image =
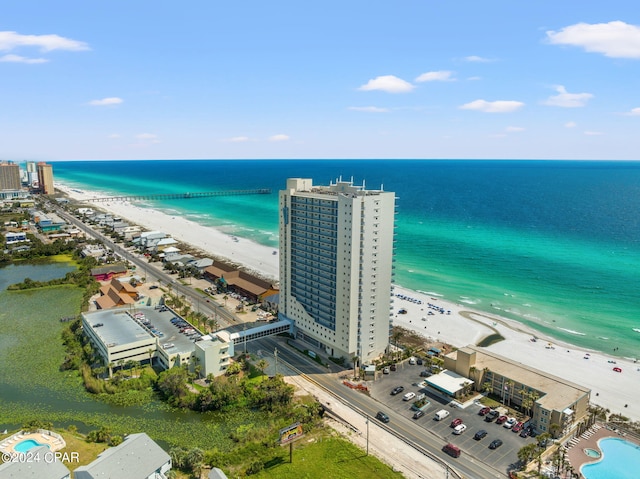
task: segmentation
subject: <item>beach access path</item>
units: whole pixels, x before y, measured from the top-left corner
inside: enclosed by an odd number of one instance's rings
[[[488,346],[487,350],[549,373],[592,390],[591,399],[593,403],[625,416],[635,421],[640,420],[640,363],[607,355],[603,352],[584,350],[548,337],[514,320],[474,310],[470,305],[455,303],[433,295],[414,291],[396,285],[394,293],[420,300],[423,304],[395,298],[394,313],[404,307],[408,314],[394,314],[393,323],[439,341],[459,347],[477,343],[487,336],[497,332],[506,339]],[[236,238],[213,228],[204,226],[177,215],[166,214],[158,210],[140,207],[126,202],[100,203],[101,208],[149,230],[159,230],[171,235],[176,240],[189,244],[214,258],[223,258],[242,265],[254,272],[268,278],[278,279],[279,255],[274,255],[272,248],[241,238]],[[76,190],[56,183],[56,187],[74,199],[81,201],[95,196],[92,192]],[[427,303],[434,303],[451,313],[428,315]],[[614,372],[612,367],[619,367],[623,372]],[[535,336],[539,339],[534,342],[530,340]]]

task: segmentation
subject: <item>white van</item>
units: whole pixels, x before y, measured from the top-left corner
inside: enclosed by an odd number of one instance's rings
[[[459,435],[463,433],[467,428],[468,427],[464,424],[460,424],[454,428],[453,433],[454,434]]]
[[[434,419],[440,421],[448,417],[450,413],[446,410],[445,409],[441,409],[435,413]]]
[[[406,401],[408,401],[414,398],[417,395],[413,392],[408,392],[403,396],[403,400]]]

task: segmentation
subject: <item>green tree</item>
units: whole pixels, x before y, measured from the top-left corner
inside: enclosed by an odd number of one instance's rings
[[[268,363],[265,359],[261,359],[257,362],[256,367],[261,371],[262,379],[263,381],[264,379],[264,371],[268,365]]]

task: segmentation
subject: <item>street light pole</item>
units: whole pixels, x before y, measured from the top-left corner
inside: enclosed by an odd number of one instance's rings
[[[367,433],[366,442],[367,440],[366,449],[366,454],[368,457],[369,453],[369,416],[367,415],[366,419]]]
[[[277,376],[278,357],[278,351],[276,346],[274,349],[275,367],[275,372],[274,376]]]

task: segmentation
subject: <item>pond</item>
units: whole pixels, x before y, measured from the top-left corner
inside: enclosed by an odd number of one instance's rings
[[[59,371],[66,355],[61,339],[61,332],[69,324],[60,322],[60,318],[79,315],[84,290],[68,285],[21,291],[6,291],[7,285],[23,281],[27,277],[35,280],[44,281],[63,276],[74,268],[64,263],[10,266],[0,269],[2,284],[0,291],[0,421],[0,430],[18,428],[24,423],[34,419],[53,422],[55,427],[65,427],[73,423],[82,433],[108,426],[117,434],[145,432],[162,444],[176,444],[196,446],[206,449],[217,448],[228,451],[233,445],[229,434],[239,428],[254,424],[258,427],[269,420],[265,413],[242,410],[201,414],[189,411],[174,410],[156,398],[141,406],[119,407],[102,402],[86,392],[77,371]]]

